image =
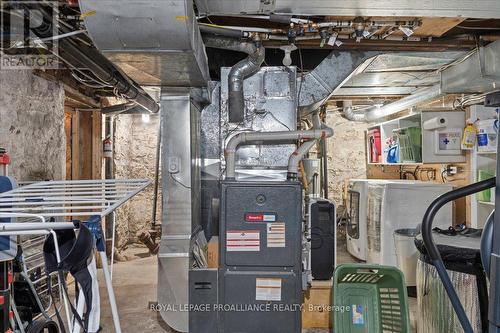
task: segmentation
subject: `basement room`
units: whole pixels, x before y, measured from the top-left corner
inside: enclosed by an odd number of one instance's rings
[[[500,215],[494,213],[500,193],[498,146],[500,99],[500,0],[369,1],[339,0],[0,0],[0,333],[500,333]]]

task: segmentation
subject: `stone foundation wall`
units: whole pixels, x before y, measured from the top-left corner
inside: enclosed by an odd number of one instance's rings
[[[49,81],[34,75],[30,70],[0,70],[0,147],[6,148],[11,158],[10,175],[19,181],[50,180],[64,180],[66,175],[66,138],[64,128],[64,91],[62,86],[57,83]]]

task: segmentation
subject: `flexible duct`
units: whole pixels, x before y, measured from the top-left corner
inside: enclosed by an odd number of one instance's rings
[[[225,151],[226,159],[226,179],[234,179],[235,177],[236,152],[239,146],[243,145],[260,144],[276,144],[287,143],[305,139],[308,142],[322,139],[333,136],[333,129],[325,126],[321,129],[317,129],[304,131],[258,132],[247,132],[239,133],[229,140]],[[292,160],[292,166],[289,162],[289,173],[293,173],[294,164],[298,156]],[[308,145],[302,149],[304,149],[313,147]]]
[[[352,101],[343,101],[343,114],[346,119],[353,121],[362,122],[366,121],[366,115],[364,114],[359,113],[355,113],[352,105]]]
[[[391,115],[405,110],[420,103],[429,102],[443,95],[440,84],[422,89],[413,94],[389,104],[385,105],[381,107],[372,107],[365,113],[366,121],[374,121],[380,118],[386,117]]]
[[[228,81],[228,107],[229,121],[233,123],[239,123],[243,121],[245,108],[243,88],[243,83],[244,79],[258,72],[265,58],[265,49],[263,46],[259,46],[256,50],[245,59],[239,62],[234,66],[232,68],[229,74]]]

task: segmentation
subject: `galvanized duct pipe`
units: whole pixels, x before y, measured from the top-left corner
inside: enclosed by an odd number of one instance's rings
[[[245,108],[243,88],[243,83],[244,79],[258,72],[265,58],[265,49],[263,46],[259,46],[256,50],[245,59],[239,62],[234,66],[232,68],[229,74],[228,81],[228,106],[229,122],[234,123],[239,123],[243,121]]]
[[[255,43],[249,42],[243,42],[238,40],[234,38],[224,37],[216,37],[209,35],[203,35],[203,41],[206,47],[242,52],[248,54],[254,53],[257,49]]]
[[[314,110],[317,110],[339,87],[356,74],[363,71],[380,52],[375,51],[363,52],[359,51],[349,52],[344,52],[332,51],[317,67],[302,78],[299,79],[298,86],[300,87],[299,104],[299,110],[302,115],[307,114]]]
[[[333,136],[333,129],[325,126],[325,127],[321,129],[302,131],[276,132],[245,132],[235,135],[228,143],[225,151],[226,159],[226,179],[235,179],[236,153],[238,147],[242,145],[261,144],[276,144],[287,143],[302,140],[313,141]]]
[[[343,101],[343,114],[346,119],[353,121],[362,122],[366,122],[366,115],[363,113],[355,113],[352,105],[352,101]]]
[[[385,105],[381,107],[372,107],[365,113],[366,121],[374,121],[380,118],[386,117],[395,113],[403,111],[411,107],[425,102],[429,102],[443,95],[440,84],[438,84],[433,86],[419,90],[415,93],[392,103]]]
[[[200,31],[205,34],[210,34],[215,35],[235,38],[239,39],[248,37],[248,33],[241,30],[221,27],[214,26],[212,25],[200,24],[199,27]]]

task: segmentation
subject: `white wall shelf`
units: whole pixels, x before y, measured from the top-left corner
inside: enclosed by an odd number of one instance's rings
[[[476,183],[479,179],[479,170],[490,172],[493,176],[496,172],[496,161],[497,155],[495,151],[487,152],[479,152],[475,148],[471,153],[471,163],[472,181]],[[471,196],[471,227],[478,228],[482,228],[487,218],[494,209],[495,208],[494,199],[494,192],[492,189],[490,196],[492,201],[479,201],[476,195]],[[497,117],[496,108],[488,108],[478,105],[470,106],[470,118],[483,120]]]
[[[442,148],[440,143],[442,139],[441,135],[446,134],[446,138],[454,138],[446,142],[445,147],[452,147],[453,143],[460,145],[460,142],[457,142],[456,137],[460,136],[459,141],[465,124],[465,112],[458,111],[422,111],[422,112],[410,115],[373,125],[367,129],[367,138],[370,131],[377,129],[380,131],[381,143],[381,162],[375,163],[370,160],[370,143],[367,139],[367,165],[419,165],[427,163],[462,163],[466,162],[466,157],[464,153],[460,154],[460,147],[458,147],[458,154],[453,150],[444,150],[449,148]],[[388,163],[387,159],[387,155],[388,146],[386,142],[390,138],[394,136],[394,130],[415,127],[422,128],[420,159],[413,162]],[[423,125],[426,120],[430,120],[435,118],[446,118],[447,124],[445,127],[434,130],[427,130],[423,129]],[[453,134],[452,137],[447,135]]]

